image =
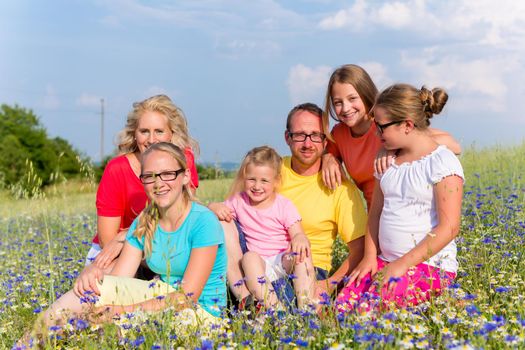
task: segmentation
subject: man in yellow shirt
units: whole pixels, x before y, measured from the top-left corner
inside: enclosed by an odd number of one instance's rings
[[[291,151],[291,157],[285,157],[281,173],[282,179],[282,184],[279,192],[295,204],[302,218],[302,226],[311,244],[312,258],[319,277],[324,276],[331,270],[332,248],[337,233],[346,244],[350,253],[348,257],[338,269],[327,280],[318,281],[318,292],[326,291],[330,294],[342,278],[350,273],[362,258],[364,247],[364,236],[366,229],[367,216],[362,199],[357,188],[353,183],[345,181],[333,191],[329,189],[324,185],[321,173],[321,157],[327,142],[322,130],[322,111],[316,104],[306,103],[294,107],[288,115],[285,139]]]
[[[321,158],[327,142],[322,130],[321,110],[316,104],[306,103],[294,107],[288,114],[285,139],[291,150],[291,157],[285,157],[281,173],[282,183],[279,192],[291,200],[297,208],[302,218],[302,227],[310,241],[312,256],[318,279],[316,291],[318,296],[324,292],[331,294],[343,277],[349,274],[362,258],[367,217],[363,202],[355,185],[345,181],[333,191],[324,186],[321,173]],[[228,268],[227,277],[233,294],[240,301],[251,295],[243,283],[240,263],[243,253],[243,235],[239,236],[234,222],[222,222],[225,230],[225,237],[228,254]],[[331,269],[332,246],[338,233],[346,244],[350,253],[340,267],[327,279],[328,273]],[[293,291],[288,286],[284,296],[289,299],[293,297]],[[278,285],[276,289],[281,289]]]

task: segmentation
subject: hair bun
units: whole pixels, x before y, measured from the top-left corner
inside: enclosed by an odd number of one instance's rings
[[[435,88],[430,90],[423,86],[420,91],[420,98],[423,105],[423,109],[426,115],[427,120],[433,117],[433,114],[439,114],[442,110],[448,99],[448,95],[444,89],[440,88]]]

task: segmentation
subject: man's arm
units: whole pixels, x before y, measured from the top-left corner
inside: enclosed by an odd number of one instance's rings
[[[349,275],[352,270],[356,267],[363,257],[364,247],[364,237],[360,237],[347,243],[349,254],[347,258],[343,262],[340,267],[336,270],[332,276],[325,280],[319,282],[321,288],[328,294],[332,294],[338,285],[340,285],[344,277]]]

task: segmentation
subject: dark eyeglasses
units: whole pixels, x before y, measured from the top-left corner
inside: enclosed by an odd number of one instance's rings
[[[288,130],[288,135],[289,135],[293,142],[304,142],[308,137],[314,143],[321,143],[326,139],[326,135],[322,133],[314,133],[310,134],[302,133],[293,133],[289,131]]]
[[[140,181],[144,184],[150,184],[155,182],[157,177],[158,178],[159,178],[163,181],[173,181],[177,178],[179,174],[183,173],[186,170],[182,169],[179,169],[175,171],[166,171],[159,173],[153,173],[141,174],[139,178],[140,178]]]
[[[383,124],[380,124],[375,121],[374,121],[376,125],[377,129],[379,133],[379,134],[383,134],[384,130],[390,126],[402,123],[404,121],[394,121]]]

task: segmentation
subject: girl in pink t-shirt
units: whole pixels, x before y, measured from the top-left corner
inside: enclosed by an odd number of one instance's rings
[[[363,193],[369,212],[374,186],[374,171],[383,172],[389,166],[393,153],[385,153],[376,134],[377,130],[369,112],[378,93],[376,86],[368,74],[362,67],[348,63],[336,69],[331,75],[326,92],[325,109],[323,116],[323,129],[329,140],[322,162],[323,180],[327,187],[334,189],[341,183],[344,173],[340,170],[343,162],[349,175]],[[448,133],[434,128],[428,128],[425,132],[439,144],[444,144],[456,154],[461,153],[461,147]],[[330,133],[329,126],[330,116],[338,122]],[[379,152],[382,156],[376,158]]]
[[[238,290],[234,292],[243,306],[251,295],[261,304],[267,307],[276,307],[278,300],[270,282],[293,273],[293,281],[299,307],[305,306],[313,299],[314,287],[314,269],[310,252],[310,244],[301,226],[301,217],[292,202],[275,192],[280,180],[281,158],[274,149],[267,146],[255,148],[248,152],[242,163],[232,187],[229,198],[223,203],[215,203],[209,206],[222,221],[236,220],[245,235],[248,250],[240,260],[243,275],[235,285]]]

